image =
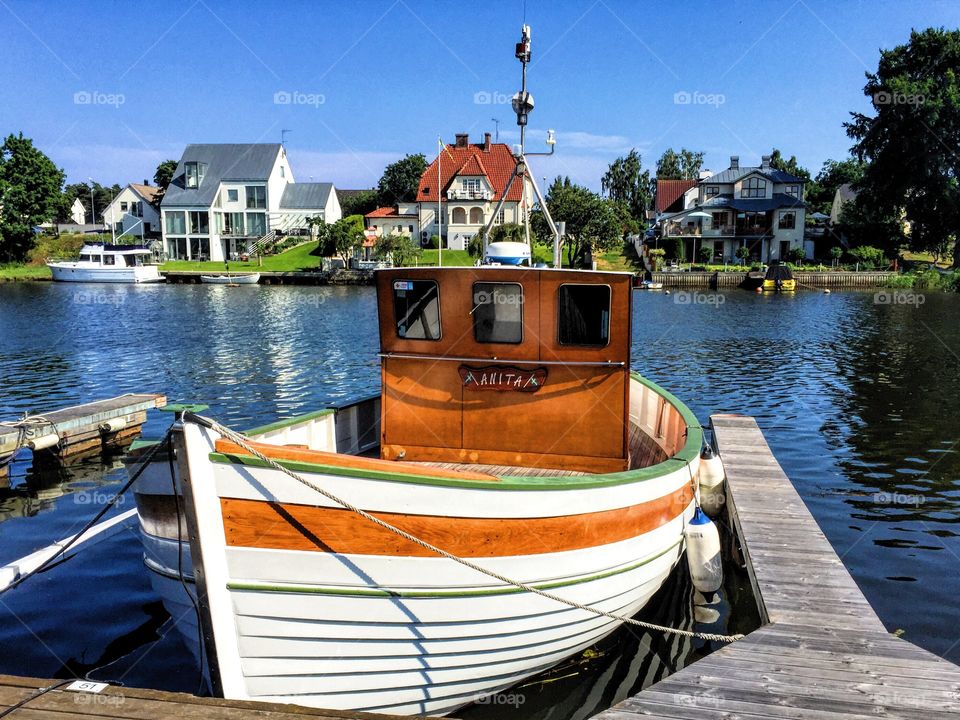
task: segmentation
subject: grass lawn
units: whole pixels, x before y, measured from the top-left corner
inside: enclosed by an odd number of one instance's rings
[[[277,255],[267,256],[262,259],[262,265],[258,264],[255,257],[246,262],[230,261],[229,268],[231,272],[242,271],[285,272],[316,269],[320,267],[322,257],[312,254],[317,248],[320,243],[313,241],[299,246]],[[169,261],[161,266],[161,271],[191,271],[224,272],[224,263],[220,261],[202,262],[182,261]]]
[[[32,265],[12,263],[0,265],[0,281],[35,280],[51,279],[52,277],[50,270],[46,265]]]

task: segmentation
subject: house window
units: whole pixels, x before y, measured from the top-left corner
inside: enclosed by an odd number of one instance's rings
[[[414,227],[413,225],[409,225],[408,227],[411,234],[414,232]]]
[[[500,225],[504,224],[505,220],[505,211],[502,207],[497,216],[497,220],[496,223]]]
[[[266,188],[262,186],[246,186],[246,208],[266,208]]]
[[[170,211],[165,214],[166,222],[166,232],[169,234],[186,234],[185,221],[185,213],[182,211]]]
[[[123,212],[127,212],[128,210],[128,203],[126,202],[122,202],[120,203],[121,211]]]
[[[285,168],[282,164],[279,169],[280,171],[280,176],[281,178],[285,178]]]
[[[195,188],[199,187],[203,180],[206,166],[204,163],[194,162],[187,162],[185,165],[185,184],[187,188]]]
[[[799,199],[800,195],[800,186],[795,184],[786,186],[786,194],[792,197]]]
[[[238,202],[238,189],[227,189],[227,196],[228,202]]]
[[[260,237],[266,234],[266,217],[264,213],[246,213],[247,235],[254,236]]]
[[[705,197],[708,199],[718,195],[719,193],[719,187],[715,185],[706,186],[705,191]]]
[[[209,234],[209,212],[190,211],[189,214],[189,232],[199,234]]]
[[[715,230],[720,230],[725,223],[726,217],[726,212],[713,212],[712,215],[712,228]]]
[[[523,338],[522,322],[523,294],[521,285],[516,283],[473,283],[473,326],[475,340],[479,343],[521,343]]]
[[[466,224],[467,217],[465,209],[460,207],[452,209],[452,215],[451,224]]]
[[[462,184],[463,190],[472,193],[479,193],[481,187],[480,178],[462,178]]]
[[[781,212],[779,215],[779,229],[794,229],[796,225],[796,212]]]
[[[558,296],[558,338],[561,345],[604,346],[609,343],[609,334],[611,295],[610,287],[605,285],[564,284],[560,286]]]
[[[394,280],[393,285],[393,296],[397,337],[407,339],[430,340],[439,340],[442,335],[439,307],[439,290],[436,282],[427,280]]]
[[[470,213],[469,218],[470,224],[481,224],[484,222],[483,213],[482,209],[478,207],[470,208]]]
[[[741,198],[762,198],[766,196],[766,180],[756,177],[749,177],[743,183],[741,189]]]

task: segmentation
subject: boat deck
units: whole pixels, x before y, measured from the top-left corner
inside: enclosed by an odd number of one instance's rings
[[[594,717],[594,720],[741,718],[788,718],[799,720],[854,718],[960,718],[960,667],[889,633],[858,587],[774,457],[753,417],[717,415],[711,417],[716,443],[727,474],[727,508],[745,558],[763,624],[740,641],[724,647]]]

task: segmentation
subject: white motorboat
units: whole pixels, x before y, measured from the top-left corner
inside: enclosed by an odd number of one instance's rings
[[[228,274],[206,275],[201,275],[201,282],[205,284],[234,285],[254,285],[258,283],[260,278],[260,273],[246,273],[244,274]]]
[[[153,253],[142,245],[114,245],[96,242],[83,244],[78,260],[48,262],[54,281],[65,282],[141,283],[159,282],[163,280],[156,265],[146,263]]]

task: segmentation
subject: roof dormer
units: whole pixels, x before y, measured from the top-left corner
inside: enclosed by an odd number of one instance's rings
[[[193,189],[200,187],[206,173],[207,164],[202,162],[194,161],[188,161],[184,163],[185,173],[185,178],[184,183],[186,188]]]

